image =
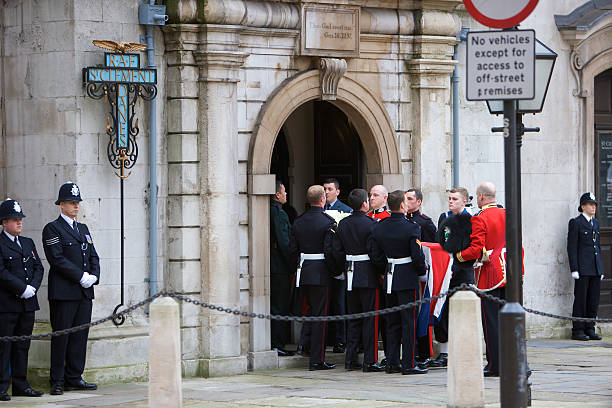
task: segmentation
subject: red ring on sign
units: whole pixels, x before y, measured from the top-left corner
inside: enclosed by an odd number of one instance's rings
[[[473,18],[482,24],[491,28],[496,28],[501,29],[513,27],[517,25],[530,15],[537,5],[539,0],[529,0],[529,3],[517,14],[507,19],[493,19],[486,16],[479,11],[474,5],[472,0],[463,0],[466,9]]]

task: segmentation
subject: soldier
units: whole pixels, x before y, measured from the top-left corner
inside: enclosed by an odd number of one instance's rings
[[[426,273],[424,255],[420,245],[418,225],[406,218],[408,204],[404,191],[397,190],[389,194],[388,201],[392,216],[378,223],[372,234],[370,251],[369,255],[372,261],[385,271],[385,279],[383,285],[386,295],[386,306],[391,307],[416,301],[419,297],[419,276],[424,277]],[[415,365],[415,329],[417,312],[416,307],[387,315],[387,333],[388,348],[386,373],[423,374],[427,373],[427,369],[423,369]],[[400,367],[400,343],[402,347],[402,363]]]
[[[370,241],[372,231],[377,222],[365,215],[369,208],[367,191],[360,189],[354,189],[349,193],[348,201],[353,211],[352,215],[342,220],[339,224],[333,241],[334,245],[334,255],[340,269],[344,270],[347,284],[347,308],[349,314],[365,312],[376,310],[379,297],[379,276],[374,265],[370,262],[367,246]],[[374,316],[363,319],[355,319],[349,321],[348,339],[345,360],[345,369],[350,370],[362,368],[364,372],[377,372],[385,369],[377,363],[378,347],[378,330]],[[363,336],[364,354],[363,367],[358,361],[358,349],[361,334]]]
[[[44,270],[32,239],[20,235],[22,231],[22,220],[25,216],[18,202],[9,198],[0,205],[0,220],[2,224],[3,231],[0,235],[0,336],[31,336],[35,319],[35,311],[40,309],[36,293],[41,285]],[[27,368],[30,339],[16,342],[0,342],[0,401],[8,401],[12,398],[7,393],[10,381],[12,381],[12,396],[40,397],[44,393],[32,389],[27,380]]]
[[[308,307],[308,316],[324,316],[328,315],[329,297],[329,289],[331,277],[338,275],[333,257],[332,238],[336,224],[333,218],[324,213],[325,197],[325,192],[322,186],[316,184],[308,189],[306,198],[311,207],[295,221],[291,232],[290,257],[293,265],[298,265],[296,277],[296,286],[300,288],[305,297]],[[325,362],[325,322],[312,322],[310,326],[310,370],[326,370],[335,368],[335,365]]]
[[[94,297],[93,285],[98,284],[100,275],[99,258],[93,244],[92,238],[87,226],[76,221],[82,199],[77,185],[68,181],[60,187],[56,205],[60,206],[60,217],[44,226],[42,236],[45,253],[50,266],[48,284],[48,294],[50,309],[50,320],[53,331],[58,331],[91,322],[92,304]],[[62,395],[64,390],[94,390],[98,387],[83,380],[82,375],[85,366],[88,328],[71,334],[51,338],[51,361],[50,378],[52,395]]]
[[[288,217],[282,207],[287,201],[287,195],[284,184],[277,180],[275,195],[271,196],[270,208],[270,313],[280,315],[289,315],[290,278],[289,261],[289,244],[291,228]],[[292,356],[293,352],[285,350],[287,327],[286,321],[271,320],[271,338],[272,348],[277,351],[279,356]]]
[[[605,277],[601,255],[599,222],[595,217],[597,203],[592,193],[585,193],[581,196],[578,210],[581,214],[569,221],[567,247],[571,275],[575,282],[574,291],[574,299],[572,317],[596,318],[599,302],[601,280]],[[572,339],[577,340],[601,340],[601,336],[596,333],[593,322],[573,322]]]
[[[496,195],[495,186],[489,182],[482,182],[476,190],[478,207],[482,210],[471,217],[471,228],[470,243],[469,247],[456,253],[455,257],[460,263],[472,260],[482,260],[482,266],[477,268],[475,281],[478,288],[493,296],[504,299],[506,283],[503,268],[503,252],[505,248],[505,210],[496,204]],[[484,377],[499,377],[499,304],[486,299],[482,299],[483,322],[486,346],[487,365],[484,370]]]
[[[462,187],[450,189],[449,196],[449,211],[442,213],[438,221],[438,241],[445,251],[453,254],[469,247],[471,230],[471,215],[465,207],[469,199],[468,190]],[[446,367],[448,358],[448,321],[449,305],[447,297],[439,322],[434,328],[435,336],[439,346],[439,356],[428,365],[431,367]],[[474,280],[473,260],[462,263],[455,259],[452,268],[452,276],[449,285],[450,290],[464,283],[473,284]]]

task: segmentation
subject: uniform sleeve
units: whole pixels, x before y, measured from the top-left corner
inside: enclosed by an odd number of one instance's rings
[[[274,221],[275,234],[278,248],[280,252],[283,257],[285,262],[287,262],[289,257],[290,233],[291,228],[287,214],[283,211],[279,211],[278,218]]]
[[[456,254],[457,259],[461,262],[469,260],[475,260],[480,258],[485,244],[486,227],[482,218],[478,216],[473,216],[471,219],[472,232],[470,236],[470,246],[464,250],[461,251]]]
[[[90,269],[88,273],[95,275],[98,278],[94,284],[94,285],[98,285],[100,282],[100,268],[99,257],[96,250],[94,245],[93,242],[90,245],[90,250],[89,261]]]
[[[422,250],[420,242],[418,241],[416,237],[410,237],[410,244],[412,263],[414,268],[416,272],[419,276],[425,275],[426,271],[424,254]]]
[[[332,240],[333,256],[336,264],[336,268],[343,271],[345,266],[346,254],[344,246],[342,241],[340,237],[339,230],[334,235]]]
[[[32,249],[34,254],[33,265],[34,268],[33,273],[33,278],[30,284],[38,290],[41,286],[44,274],[44,268],[41,261],[34,244],[33,240],[31,240]]]
[[[22,295],[26,288],[26,284],[21,280],[19,279],[9,271],[9,265],[6,265],[4,261],[4,257],[0,255],[0,286],[9,290],[13,293],[18,296]]]
[[[74,282],[79,282],[83,275],[84,271],[64,256],[60,236],[59,234],[51,224],[47,224],[43,230],[42,239],[46,258],[50,265],[54,267],[54,271]]]
[[[300,252],[299,246],[295,234],[293,227],[290,234],[289,255],[289,263],[290,273],[295,273],[297,265],[299,260]]]
[[[422,240],[426,242],[430,242],[435,243],[437,242],[437,229],[435,225],[431,219],[428,219],[423,228],[422,229]]]
[[[374,231],[370,236],[368,242],[368,254],[372,263],[377,269],[380,274],[384,273],[388,261],[385,254],[376,239]]]
[[[568,227],[567,248],[570,270],[572,272],[579,272],[578,251],[580,235],[579,226],[575,219],[571,218],[569,221]]]
[[[336,262],[334,255],[333,246],[333,242],[337,239],[335,231],[337,227],[337,223],[331,223],[325,235],[324,242],[324,251],[325,261],[330,272],[332,277],[340,274],[343,272],[341,268],[339,268]]]

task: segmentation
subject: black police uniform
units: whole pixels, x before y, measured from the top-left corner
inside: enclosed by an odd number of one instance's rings
[[[419,277],[426,274],[424,255],[419,242],[420,232],[417,224],[406,218],[404,214],[395,212],[389,217],[379,222],[373,231],[370,247],[370,258],[385,274],[383,289],[386,293],[388,274],[391,268],[387,260],[391,258],[411,258],[411,262],[395,265],[392,283],[391,294],[386,294],[386,306],[391,307],[415,301],[419,298]],[[387,335],[388,349],[386,353],[387,363],[387,371],[392,372],[399,369],[400,359],[400,343],[402,347],[402,370],[408,370],[415,367],[415,343],[417,307],[387,314]]]
[[[347,271],[352,270],[352,288],[346,294],[348,313],[352,314],[376,310],[379,302],[379,274],[375,266],[368,260],[350,262],[346,260],[346,255],[369,255],[368,247],[372,232],[377,222],[360,211],[355,211],[352,215],[342,220],[339,224],[333,241],[334,253],[338,267],[345,271],[345,277],[348,284]],[[358,361],[358,349],[361,336],[363,336],[364,356],[364,365],[368,367],[377,362],[378,338],[378,330],[374,316],[363,319],[356,319],[348,321],[348,339],[345,360],[348,365]]]
[[[95,285],[99,284],[100,280],[99,258],[94,246],[90,231],[86,224],[75,222],[76,227],[72,226],[60,215],[57,219],[47,224],[43,229],[42,237],[46,258],[50,265],[48,284],[48,296],[50,308],[50,320],[53,331],[58,331],[90,322],[94,295],[93,285],[87,288],[81,286],[80,281],[85,272],[97,277]],[[88,328],[71,334],[51,338],[51,361],[50,378],[52,385],[52,392],[55,385],[75,386],[82,382],[82,375],[85,366]],[[82,201],[76,184],[67,183],[61,186],[57,205],[62,201]]]
[[[319,260],[304,260],[301,267],[299,287],[306,300],[308,308],[307,316],[324,316],[328,314],[329,302],[329,289],[331,277],[338,274],[334,262],[332,245],[332,236],[336,224],[333,218],[324,213],[323,208],[313,206],[295,221],[291,231],[290,255],[291,265],[300,265],[300,254],[323,254],[325,259]],[[320,368],[324,364],[325,350],[325,333],[326,325],[322,322],[312,322],[310,326],[310,366],[314,369]]]
[[[599,303],[601,279],[604,272],[601,256],[599,221],[593,217],[590,222],[581,214],[569,221],[567,247],[570,270],[579,272],[579,279],[575,280],[573,309],[572,316],[594,318],[596,317]],[[594,331],[594,323],[573,322],[572,336],[585,334],[589,337],[598,338]],[[580,205],[590,202],[597,203],[588,192],[581,197]],[[578,211],[583,212],[580,206]]]
[[[36,293],[28,299],[22,298],[27,285],[32,286],[37,292],[42,282],[44,270],[32,239],[21,236],[17,237],[18,244],[3,231],[0,235],[0,336],[31,336],[35,320],[35,311],[40,309]],[[27,396],[41,396],[42,392],[32,391],[26,377],[30,340],[0,343],[0,393],[6,396],[2,399],[7,401],[6,395],[11,379],[13,395],[22,395],[28,389],[36,394]],[[8,199],[0,205],[0,220],[25,217],[16,201]]]
[[[291,289],[290,280],[289,256],[290,226],[288,215],[284,211],[281,203],[271,199],[270,212],[270,243],[271,247],[270,260],[270,313],[280,315],[288,315],[290,309],[289,305]],[[287,322],[271,320],[271,342],[272,348],[280,349],[281,353],[285,347],[287,328]]]

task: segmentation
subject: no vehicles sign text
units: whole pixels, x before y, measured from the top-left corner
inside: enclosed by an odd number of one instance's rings
[[[516,30],[514,31],[493,31],[468,33],[467,42],[467,100],[473,100],[534,99],[535,55],[535,30]]]

